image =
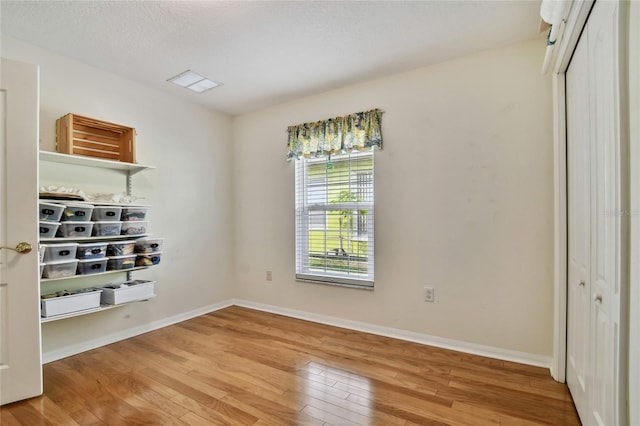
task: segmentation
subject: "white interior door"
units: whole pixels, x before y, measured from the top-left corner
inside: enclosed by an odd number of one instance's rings
[[[594,127],[592,148],[591,251],[591,323],[592,383],[590,407],[588,423],[600,425],[621,424],[618,417],[617,402],[620,397],[617,393],[619,377],[620,341],[620,314],[621,244],[620,223],[623,216],[620,188],[620,157],[619,106],[618,21],[618,2],[596,2],[587,26],[590,60],[589,71],[592,96],[592,122]]]
[[[42,384],[38,263],[38,208],[37,204],[38,174],[39,72],[37,66],[3,59],[0,68],[0,118],[2,125],[0,133],[0,244],[3,248],[0,252],[0,405],[42,394]],[[20,253],[10,249],[25,241],[33,246],[33,251]]]
[[[583,425],[624,425],[626,413],[626,385],[621,326],[621,289],[624,266],[623,238],[621,225],[624,215],[622,194],[620,114],[619,52],[619,1],[600,1],[595,3],[566,73],[568,181],[568,260],[567,382]]]
[[[589,333],[590,315],[590,290],[591,286],[590,273],[591,256],[590,247],[591,226],[590,221],[590,190],[591,186],[590,169],[591,158],[590,141],[592,131],[590,118],[589,83],[588,73],[589,57],[588,44],[584,41],[588,35],[584,34],[576,49],[566,75],[567,152],[568,224],[568,266],[567,295],[568,299],[567,326],[567,382],[579,413],[588,409],[587,385],[590,347]]]

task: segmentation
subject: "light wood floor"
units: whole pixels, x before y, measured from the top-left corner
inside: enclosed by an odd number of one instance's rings
[[[488,424],[517,425],[551,424],[556,425],[580,425],[567,387],[553,381],[546,369],[490,359],[298,320],[238,307],[233,307],[45,365],[43,396],[1,407],[0,425],[91,425],[95,424],[204,425],[230,424],[245,425],[437,425],[447,424],[481,425]]]

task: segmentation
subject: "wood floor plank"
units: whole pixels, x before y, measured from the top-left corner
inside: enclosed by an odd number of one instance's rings
[[[44,396],[0,407],[1,426],[24,425],[247,425],[264,426],[307,425],[312,426],[371,425],[394,426],[425,425],[580,425],[567,385],[554,382],[546,369],[472,355],[319,324],[234,306],[132,338],[44,365]]]
[[[5,426],[21,426],[21,423],[20,423],[9,409],[4,408],[0,407],[0,425]],[[12,407],[12,411],[13,410],[17,407],[17,403],[16,405]]]

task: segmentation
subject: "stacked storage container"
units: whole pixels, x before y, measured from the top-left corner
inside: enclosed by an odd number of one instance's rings
[[[163,238],[145,238],[117,241],[103,241],[104,237],[143,236],[147,233],[147,206],[117,205],[93,205],[85,203],[51,202],[41,201],[40,206],[40,239],[58,238],[82,240],[91,237],[100,237],[100,241],[84,243],[42,244],[41,274],[42,278],[62,278],[74,275],[83,275],[157,265],[161,260]]]

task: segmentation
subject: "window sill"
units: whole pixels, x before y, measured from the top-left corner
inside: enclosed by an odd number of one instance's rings
[[[320,284],[334,286],[351,288],[363,290],[374,291],[374,282],[368,281],[363,281],[363,284],[359,284],[350,282],[334,281],[325,281],[320,279],[316,279],[309,277],[302,276],[296,275],[296,281],[300,282],[316,284]]]

